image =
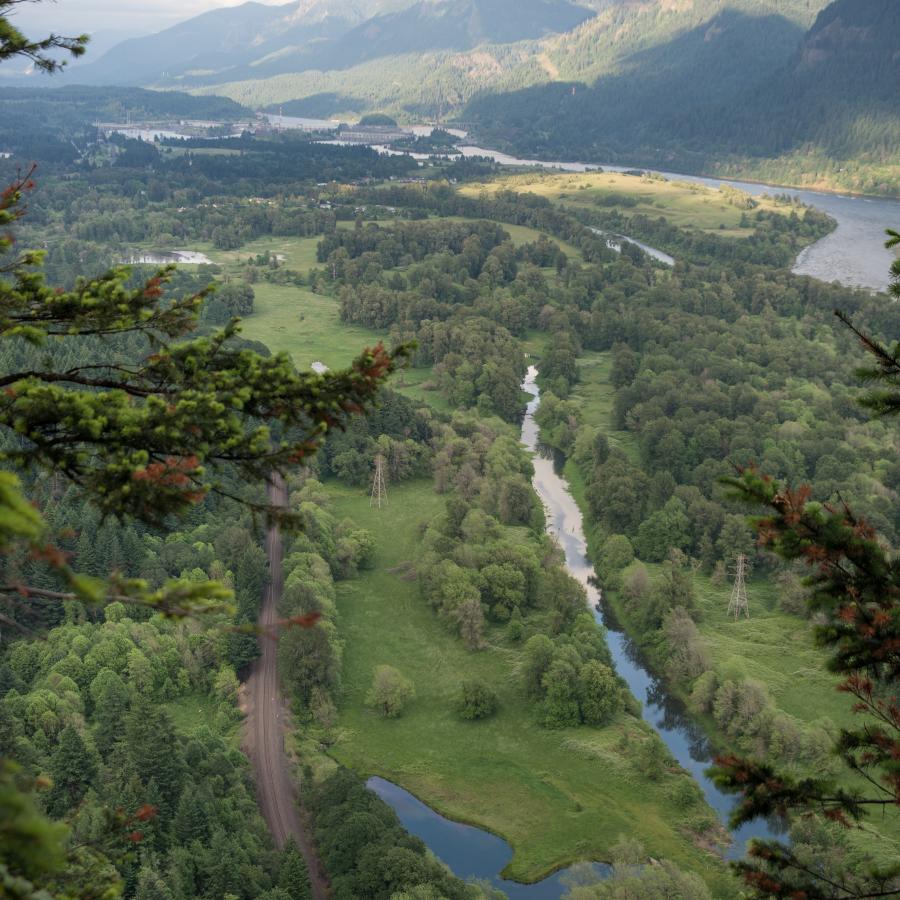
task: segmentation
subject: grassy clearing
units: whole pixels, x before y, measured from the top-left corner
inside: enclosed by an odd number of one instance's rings
[[[601,429],[606,433],[610,446],[622,450],[633,462],[638,463],[638,448],[634,435],[629,432],[612,429],[612,415],[615,391],[609,380],[612,363],[611,351],[586,353],[578,360],[579,370],[579,382],[572,388],[571,399],[578,403],[582,413],[584,423]]]
[[[660,180],[614,173],[590,173],[572,174],[531,173],[503,178],[486,184],[466,185],[460,192],[475,197],[482,191],[489,193],[505,190],[536,194],[568,206],[601,210],[617,210],[627,215],[642,214],[654,218],[663,217],[673,225],[698,229],[734,237],[744,237],[752,233],[752,228],[740,228],[742,210],[731,204],[722,190],[688,182]],[[772,201],[757,198],[757,209],[784,211]],[[625,195],[638,201],[636,205],[628,206],[613,202],[617,196]],[[608,202],[598,205],[605,198]]]
[[[254,312],[241,323],[244,337],[265,343],[273,352],[287,352],[299,368],[307,368],[317,360],[332,368],[344,367],[363,347],[372,346],[380,340],[389,343],[388,333],[341,322],[339,304],[335,298],[292,285],[278,285],[260,281],[253,285],[255,295]],[[284,267],[306,275],[317,266],[316,252],[320,236],[307,238],[267,237],[257,239],[234,251],[215,250],[210,244],[195,248],[206,253],[230,275],[237,276],[241,265],[249,258],[268,253],[279,257]],[[436,391],[421,387],[433,377],[431,367],[406,370],[394,379],[392,386],[413,398],[445,411],[450,409],[446,399]]]
[[[236,149],[218,148],[189,148],[167,147],[163,150],[163,154],[168,157],[181,157],[189,154],[199,156],[239,156],[242,151]]]
[[[321,362],[331,368],[343,368],[365,347],[371,347],[381,340],[390,345],[389,334],[361,326],[342,323],[340,319],[339,304],[335,298],[293,286],[258,283],[254,285],[255,294],[254,313],[242,322],[242,333],[246,338],[263,342],[274,352],[287,352],[299,368],[307,368],[314,362]],[[443,395],[435,390],[427,390],[421,386],[433,378],[432,368],[408,369],[392,379],[391,386],[414,399],[429,403],[434,408],[449,411],[450,407]]]
[[[389,509],[372,509],[364,492],[331,483],[329,489],[336,514],[350,517],[379,537],[375,571],[339,585],[338,602],[341,633],[345,641],[343,696],[340,703],[339,739],[330,752],[341,762],[365,774],[378,774],[399,784],[448,817],[484,828],[504,837],[516,851],[503,875],[522,880],[537,880],[557,868],[581,859],[604,859],[619,834],[632,834],[643,842],[651,856],[668,858],[709,878],[719,897],[729,896],[730,882],[717,859],[695,848],[682,832],[687,814],[668,798],[673,784],[684,776],[666,773],[658,782],[647,782],[634,763],[634,745],[646,736],[643,724],[625,715],[608,728],[550,731],[537,726],[515,676],[518,652],[495,633],[489,649],[469,653],[418,594],[417,585],[388,571],[416,556],[420,523],[436,516],[444,504],[427,483],[391,486]],[[400,719],[386,721],[363,705],[375,665],[392,664],[414,682],[418,696]],[[481,677],[499,692],[501,708],[493,719],[472,723],[456,719],[450,701],[461,679]],[[630,749],[621,742],[630,734]]]
[[[292,285],[281,285],[260,281],[253,285],[255,297],[254,312],[242,322],[242,333],[249,339],[262,341],[274,352],[287,352],[298,367],[307,368],[314,362],[319,361],[332,368],[339,368],[347,364],[362,348],[387,339],[387,334],[358,326],[341,323],[339,303],[335,298]],[[210,257],[232,275],[236,275],[241,264],[249,258],[267,253],[278,256],[285,268],[307,274],[316,264],[316,248],[321,238],[266,237],[257,239],[234,251],[208,250]]]
[[[751,618],[735,621],[726,615],[731,585],[715,586],[708,577],[697,575],[694,580],[701,616],[700,629],[713,656],[714,668],[723,671],[736,664],[749,677],[765,683],[779,708],[801,720],[811,723],[827,718],[839,725],[849,725],[853,718],[846,695],[836,692],[838,679],[824,668],[824,652],[814,645],[811,628],[807,620],[777,610],[777,589],[768,578],[756,578],[747,585]]]
[[[571,259],[582,261],[583,257],[580,250],[570,243],[532,228],[525,226],[507,223],[501,223],[503,228],[509,233],[513,244],[518,247],[528,243],[535,243],[542,235],[559,246],[565,255]]]
[[[236,749],[240,746],[241,726],[239,721],[231,722],[223,733],[221,723],[217,718],[217,701],[208,695],[198,694],[191,694],[165,704],[165,708],[170,715],[178,731],[185,734],[192,735],[205,728],[214,734],[220,734],[229,746]]]
[[[308,368],[314,361],[320,361],[331,368],[344,367],[364,346],[372,346],[380,340],[387,340],[387,334],[359,326],[342,324],[340,320],[339,303],[335,298],[293,286],[258,283],[254,285],[255,298],[254,313],[242,322],[242,332],[247,338],[261,341],[275,352],[287,351],[299,368]]]
[[[434,373],[431,367],[405,369],[392,379],[390,386],[414,400],[426,403],[436,410],[443,412],[452,412],[453,410],[447,398],[434,387]]]
[[[281,258],[286,268],[306,273],[316,265],[316,250],[321,237],[315,236],[305,238],[264,236],[247,243],[237,250],[218,250],[211,247],[207,252],[213,261],[226,267],[232,267],[245,262],[248,258],[267,253]]]

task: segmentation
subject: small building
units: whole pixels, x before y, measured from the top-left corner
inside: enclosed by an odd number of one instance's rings
[[[409,138],[414,134],[410,131],[397,126],[385,125],[363,125],[359,124],[352,126],[342,126],[337,135],[339,140],[352,143],[369,144],[387,144],[392,142]]]

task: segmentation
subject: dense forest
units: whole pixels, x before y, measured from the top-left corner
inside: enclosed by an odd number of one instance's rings
[[[717,483],[737,465],[755,464],[773,477],[810,485],[814,497],[840,499],[893,542],[898,528],[891,496],[893,436],[886,424],[871,422],[855,402],[854,335],[833,329],[823,312],[838,304],[855,322],[873,335],[891,334],[897,326],[895,309],[879,298],[826,286],[770,267],[777,263],[760,241],[775,221],[773,234],[816,234],[816,215],[781,217],[758,214],[757,242],[740,242],[741,260],[735,258],[735,242],[708,235],[701,240],[632,217],[627,231],[697,262],[678,263],[670,276],[640,253],[616,256],[538,198],[501,194],[471,202],[482,216],[540,225],[555,236],[572,240],[580,234],[590,266],[577,265],[551,241],[520,245],[508,263],[517,265],[510,290],[523,317],[517,324],[504,311],[500,235],[475,223],[464,241],[455,224],[373,225],[337,233],[319,245],[319,259],[329,264],[345,320],[422,338],[423,316],[431,329],[454,309],[488,335],[478,318],[502,323],[514,337],[536,329],[551,335],[539,363],[545,392],[537,418],[545,441],[572,458],[580,469],[600,581],[619,600],[617,608],[659,669],[726,743],[776,761],[799,775],[826,771],[838,776],[828,737],[836,724],[823,719],[813,723],[780,710],[765,687],[737,663],[716,665],[696,596],[695,572],[721,583],[728,567],[739,552],[752,558],[757,570],[777,585],[777,607],[788,618],[807,614],[801,572],[757,551],[743,508],[724,497]],[[466,597],[481,592],[481,610],[519,635],[530,600],[528,565],[520,560],[503,575],[494,551],[478,580],[467,576],[457,557],[436,563],[426,557],[425,594],[474,649],[484,646],[482,616],[467,614]],[[569,657],[562,672],[544,635],[527,640],[526,682],[538,716],[554,728],[608,715],[614,701],[581,701],[579,668],[586,660]],[[584,422],[584,400],[591,402],[590,390],[579,394],[580,356],[608,354],[614,393],[609,423]],[[434,271],[422,289],[418,262],[439,234],[446,246],[440,271],[451,274],[453,258],[472,279],[468,289],[494,302],[478,299],[470,311],[450,292],[452,277],[442,289]],[[503,414],[496,401],[506,390],[483,376],[462,394],[458,380],[448,382],[442,365],[435,366],[436,384],[454,405]],[[796,839],[811,842],[837,872],[847,874],[865,854],[858,843],[844,847],[841,836],[825,830]],[[485,493],[477,475],[485,465],[469,461],[462,444],[455,452],[458,475],[448,476],[466,494]],[[426,205],[459,215],[462,197],[442,197],[437,191]],[[516,522],[500,487],[500,521]],[[438,489],[448,481],[439,453],[435,461]],[[493,368],[488,350],[477,348],[485,376]],[[534,300],[513,286],[519,279],[530,279]],[[381,196],[401,205],[402,188]],[[486,273],[492,255],[497,259],[496,280]],[[448,514],[462,517],[466,507],[448,507]],[[428,366],[440,361],[427,354],[418,361]]]
[[[202,116],[244,122],[248,111],[229,100],[123,89],[64,88],[60,93],[11,92],[0,101],[11,154],[0,167],[0,361],[0,895],[23,899],[496,900],[511,881],[540,882],[556,897],[611,898],[865,897],[898,894],[895,700],[900,468],[892,416],[900,406],[900,308],[886,296],[792,274],[799,251],[832,232],[836,222],[792,199],[678,185],[651,173],[560,175],[531,173],[501,181],[488,161],[417,160],[280,133],[148,141],[92,134],[92,118]],[[448,12],[447,42],[528,38],[547,58],[571,48],[567,81],[472,105],[477,115],[517,122],[514,140],[545,140],[548,94],[567,107],[553,136],[588,154],[627,151],[619,126],[650,147],[635,110],[651,94],[660,100],[660,140],[686,160],[707,138],[721,148],[765,106],[771,128],[754,131],[752,152],[768,159],[811,142],[839,158],[891,164],[892,91],[873,88],[871,118],[846,119],[856,102],[850,83],[896,65],[884,50],[896,13],[875,0],[819,9],[749,0],[708,20],[706,0],[692,7],[696,28],[675,36],[668,8],[649,31],[644,8],[602,3],[570,9],[569,34],[544,37],[549,3],[530,3],[518,22],[483,15],[481,3],[371,5],[358,12],[433,44],[433,16]],[[640,49],[654,77],[593,72],[580,54],[611,20],[662,40]],[[504,859],[481,880],[441,846],[377,778],[458,833],[505,841]],[[739,82],[728,64],[764,44],[773,75],[729,125],[727,108]],[[834,54],[835,114],[811,139],[822,55]],[[541,472],[566,477],[569,521],[545,504]],[[771,830],[744,853],[730,840],[741,823],[765,819]],[[709,76],[696,106],[673,113],[677,93],[703,69]],[[748,574],[748,615],[727,604],[737,567]],[[45,52],[0,29],[0,58]],[[670,739],[668,711],[686,723],[690,759]],[[285,828],[264,798],[273,785],[294,817]],[[717,754],[711,782],[694,765],[701,744]],[[865,352],[876,359],[862,399],[858,371]],[[810,117],[793,116],[788,84],[803,95]],[[33,153],[41,164],[38,185],[20,164]],[[711,788],[738,795],[728,816]],[[603,127],[608,146],[594,144],[584,122]],[[672,255],[661,261],[635,240]]]

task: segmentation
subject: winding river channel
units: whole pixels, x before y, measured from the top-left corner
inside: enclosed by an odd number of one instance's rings
[[[611,611],[601,601],[601,595],[593,582],[594,570],[587,556],[587,547],[581,512],[570,492],[568,484],[558,472],[552,455],[541,451],[534,414],[540,404],[540,393],[536,383],[537,369],[531,366],[521,387],[532,396],[523,422],[521,440],[531,454],[534,468],[533,485],[544,506],[548,533],[555,537],[564,551],[567,569],[586,589],[589,605],[598,623],[607,628],[607,640],[617,671],[627,683],[631,691],[642,703],[642,716],[659,734],[678,763],[692,774],[702,789],[707,800],[725,824],[735,801],[734,797],[724,794],[705,773],[713,758],[713,751],[703,731],[693,721],[678,701],[669,696],[665,688],[649,671],[636,647],[619,625]],[[732,831],[732,844],[728,852],[729,857],[741,856],[748,838],[772,836],[773,832],[765,821],[759,820]]]
[[[588,559],[581,513],[564,478],[556,469],[552,455],[540,447],[534,414],[540,402],[536,368],[531,366],[521,388],[531,395],[522,427],[521,440],[533,458],[534,474],[533,485],[545,508],[548,533],[556,538],[564,552],[568,570],[585,587],[591,612],[607,632],[607,641],[617,670],[642,705],[642,716],[657,732],[679,764],[692,775],[724,825],[736,799],[721,792],[705,773],[714,754],[705,733],[648,669],[637,647],[625,634],[593,583],[593,568]],[[661,172],[667,178],[701,183],[713,187],[726,183],[756,196],[766,192],[788,193],[832,216],[838,224],[834,232],[806,248],[795,261],[794,272],[827,281],[874,290],[886,289],[892,254],[884,248],[885,228],[900,228],[900,202]],[[566,869],[535,884],[524,885],[498,877],[513,853],[507,842],[485,831],[445,819],[403,789],[380,778],[372,778],[368,785],[395,809],[407,830],[419,836],[461,878],[484,878],[516,900],[557,900],[566,893]],[[487,156],[504,165],[538,165],[577,173],[600,167],[578,163],[548,162],[520,159],[483,148],[468,146],[460,148],[464,156]],[[732,840],[727,857],[741,857],[749,838],[773,836],[773,825],[759,819],[731,832]],[[672,265],[672,259],[654,248],[643,247],[662,263]],[[594,862],[594,872],[602,875],[608,867]],[[603,166],[607,171],[625,171],[625,167]]]
[[[838,223],[834,231],[804,249],[797,257],[793,270],[797,274],[806,275],[830,282],[877,291],[885,291],[889,283],[889,271],[894,255],[884,247],[886,228],[900,229],[900,200],[884,199],[810,190],[661,171],[661,175],[670,180],[702,184],[714,188],[727,184],[755,196],[766,194],[787,194],[830,215]],[[472,145],[458,146],[459,154],[464,157],[486,157],[501,165],[517,167],[539,167],[566,172],[604,171],[615,172],[635,171],[635,167],[617,165],[523,159],[498,151]],[[635,243],[659,261],[671,266],[674,260],[662,251],[625,236],[610,236]],[[394,150],[382,145],[371,145],[377,152],[388,155],[407,155],[422,161],[429,159],[428,154]],[[339,140],[324,140],[320,143],[339,145],[346,143]]]
[[[521,388],[531,395],[522,425],[521,441],[531,455],[534,469],[533,485],[545,509],[547,532],[557,540],[565,554],[567,570],[585,587],[589,608],[599,624],[606,628],[608,645],[618,672],[642,705],[642,716],[660,736],[677,762],[695,778],[710,805],[725,825],[736,798],[723,793],[706,774],[714,753],[706,735],[645,665],[638,649],[623,631],[593,583],[594,570],[588,558],[582,516],[565,480],[557,470],[553,455],[541,446],[534,415],[540,403],[536,366],[530,366]],[[501,879],[498,874],[512,857],[510,845],[491,833],[446,819],[400,787],[380,778],[371,778],[368,786],[393,807],[406,829],[420,837],[459,877],[486,879],[514,900],[557,900],[565,894],[567,870],[562,870],[535,884],[526,885]],[[732,843],[726,855],[731,859],[742,855],[749,838],[771,836],[775,833],[766,821],[758,820],[731,831]],[[594,862],[594,872],[602,875],[608,867]]]
[[[837,226],[833,232],[803,250],[797,258],[793,271],[825,281],[874,290],[885,290],[888,284],[888,272],[894,256],[884,246],[886,228],[900,228],[900,201],[790,188],[771,185],[665,172],[660,172],[666,179],[703,184],[713,188],[726,184],[756,196],[766,193],[788,194],[797,198],[803,203],[818,208],[835,219]],[[630,171],[630,166],[596,165],[574,162],[525,160],[496,151],[475,146],[461,146],[459,151],[464,157],[482,156],[490,158],[501,165],[546,167],[571,172],[599,170],[614,172]]]

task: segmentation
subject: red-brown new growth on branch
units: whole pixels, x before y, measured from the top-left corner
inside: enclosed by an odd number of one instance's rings
[[[150,481],[158,485],[168,487],[183,487],[191,483],[191,477],[196,475],[199,467],[199,459],[195,456],[184,458],[168,457],[163,461],[155,462],[133,472],[132,477],[138,481]]]

